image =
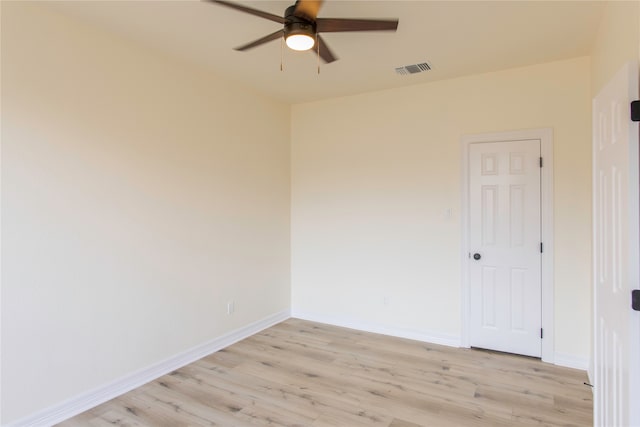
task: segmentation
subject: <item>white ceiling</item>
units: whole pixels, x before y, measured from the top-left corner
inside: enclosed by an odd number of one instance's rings
[[[284,71],[280,71],[281,43],[275,41],[246,52],[236,52],[232,48],[276,31],[280,24],[210,3],[186,0],[164,1],[50,1],[43,4],[67,15],[78,17],[94,26],[101,27],[131,41],[201,65],[216,75],[241,83],[267,95],[286,102],[298,103],[481,73],[586,55],[590,53],[602,11],[602,2],[578,1],[414,1],[326,0],[319,17],[360,18],[399,18],[398,32],[329,33],[322,35],[340,60],[322,66],[317,75],[318,60],[312,53],[284,50]],[[241,1],[244,5],[281,15],[292,1]],[[394,72],[397,67],[426,61],[433,67],[433,71],[401,77]]]

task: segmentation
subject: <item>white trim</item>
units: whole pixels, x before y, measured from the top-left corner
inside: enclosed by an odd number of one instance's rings
[[[589,362],[589,358],[585,357],[568,354],[562,353],[555,353],[554,357],[555,365],[586,371],[588,372]]]
[[[294,309],[292,312],[292,317],[300,319],[338,326],[357,330],[410,339],[423,342],[454,347],[460,347],[460,337],[458,336],[431,331],[418,331],[414,330],[388,326],[380,324],[363,321],[354,318],[330,316],[318,313],[302,312]]]
[[[290,310],[285,310],[272,315],[197,346],[148,367],[127,375],[109,383],[50,407],[31,415],[6,425],[5,427],[49,426],[63,421],[147,383],[188,364],[200,359],[285,320],[290,318]]]
[[[469,278],[468,274],[469,264],[469,224],[468,220],[469,204],[469,177],[468,173],[469,149],[472,143],[538,139],[541,143],[541,153],[544,163],[541,172],[541,209],[542,237],[544,245],[544,251],[542,255],[541,277],[542,283],[542,326],[544,333],[541,350],[541,357],[544,362],[554,363],[555,358],[554,347],[554,270],[553,261],[554,257],[553,208],[553,132],[551,128],[537,129],[469,135],[461,137],[461,225],[462,232],[461,253],[461,299],[461,312],[462,316],[461,343],[463,347],[470,347],[469,288]]]

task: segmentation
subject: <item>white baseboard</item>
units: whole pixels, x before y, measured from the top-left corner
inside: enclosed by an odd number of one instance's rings
[[[7,427],[42,427],[49,426],[63,421],[147,383],[210,354],[220,350],[285,320],[290,317],[290,311],[286,310],[272,315],[195,347],[165,360],[82,394],[4,426]]]
[[[436,344],[454,347],[461,347],[461,341],[459,336],[430,331],[417,331],[413,330],[387,326],[374,323],[366,322],[351,318],[330,316],[317,313],[302,312],[294,309],[291,317],[312,321],[369,332],[409,339]]]
[[[554,356],[554,364],[560,366],[566,367],[588,371],[589,367],[589,359],[585,357],[568,354],[556,352]]]

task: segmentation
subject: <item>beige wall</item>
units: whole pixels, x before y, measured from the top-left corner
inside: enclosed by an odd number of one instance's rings
[[[605,5],[601,22],[593,47],[591,67],[592,71],[592,96],[595,97],[599,91],[622,66],[629,61],[638,61],[640,45],[640,1],[608,1]]]
[[[10,422],[186,350],[252,322],[289,308],[289,154],[290,108],[217,79],[214,75],[160,57],[25,2],[2,3],[2,424]],[[235,299],[235,315],[226,315],[226,301]]]
[[[364,324],[445,340],[460,339],[461,226],[460,221],[460,137],[466,134],[546,127],[553,127],[555,168],[555,355],[587,364],[590,345],[591,146],[589,57],[587,57],[422,85],[294,106],[292,114],[292,306],[295,314],[353,325]],[[451,207],[454,216],[449,220],[444,213]]]

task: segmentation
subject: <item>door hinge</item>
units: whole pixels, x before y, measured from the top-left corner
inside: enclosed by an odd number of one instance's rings
[[[543,328],[540,328],[540,338],[543,339]]]
[[[543,166],[543,157],[540,157],[539,160],[539,165],[541,169]]]
[[[640,101],[636,100],[637,101],[632,101],[630,107],[630,112],[631,120],[635,122],[639,122],[640,120]]]
[[[543,253],[543,244],[544,243],[540,242],[540,253]]]
[[[635,289],[633,290],[632,291],[632,309],[636,311],[640,311],[640,291],[639,289]]]

